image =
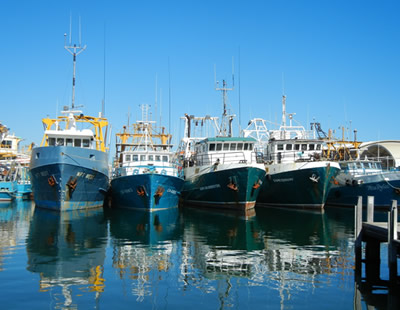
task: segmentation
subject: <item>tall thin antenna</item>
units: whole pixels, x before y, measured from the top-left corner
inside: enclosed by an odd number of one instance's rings
[[[171,85],[170,68],[170,60],[168,56],[168,68],[169,84],[169,114],[168,112],[169,116],[168,133],[172,132],[171,131]],[[171,142],[170,140],[169,143]]]
[[[284,78],[284,74],[282,71],[282,126],[285,127],[286,125],[286,97],[285,93]]]
[[[158,75],[156,72],[155,81],[155,107],[154,112],[155,116],[155,120],[157,120],[157,109],[158,93]],[[161,128],[161,123],[160,125],[160,130]]]
[[[104,56],[103,63],[103,92],[102,109],[102,117],[106,116],[105,115],[105,107],[106,89],[106,24],[104,21],[104,43],[103,58]]]
[[[218,83],[216,79],[216,64],[214,64],[214,87],[217,88],[217,83]]]
[[[234,56],[232,56],[232,87],[234,87]]]
[[[71,46],[72,38],[72,15],[70,12],[70,22],[69,37],[69,43]]]
[[[81,18],[79,15],[79,45],[81,45]]]
[[[241,96],[240,73],[240,64],[241,66],[240,59],[241,61],[240,55],[241,57],[240,50],[240,45],[239,47],[239,52],[238,67],[239,81],[238,97],[239,115],[239,132],[241,132]]]
[[[79,43],[78,47],[76,44],[72,45],[68,45],[66,44],[67,40],[67,34],[64,34],[65,39],[65,43],[64,47],[72,56],[73,54],[73,71],[72,90],[72,97],[71,108],[74,109],[75,105],[75,90],[76,72],[76,56],[83,52],[86,48],[86,45],[82,46]]]
[[[159,107],[160,113],[159,118],[160,116],[160,127],[162,127],[162,88],[160,88],[160,102]]]

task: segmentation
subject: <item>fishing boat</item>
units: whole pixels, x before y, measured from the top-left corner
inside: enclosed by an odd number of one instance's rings
[[[352,207],[357,204],[358,197],[362,195],[364,207],[368,200],[368,196],[374,196],[374,205],[377,207],[389,208],[392,204],[392,200],[397,200],[400,204],[400,171],[394,170],[386,170],[382,168],[382,163],[379,159],[366,157],[361,158],[359,150],[361,144],[355,137],[354,141],[345,141],[344,134],[341,140],[334,140],[330,137],[327,143],[327,147],[325,151],[326,156],[336,161],[340,164],[341,169],[339,173],[335,178],[331,189],[328,196],[327,204],[346,207]]]
[[[257,140],[251,137],[233,136],[232,123],[234,116],[227,113],[227,91],[232,89],[226,87],[227,82],[223,81],[223,87],[216,90],[222,90],[223,98],[223,111],[221,125],[218,124],[218,117],[205,116],[199,117],[185,115],[185,133],[181,143],[180,150],[184,166],[184,173],[185,181],[182,192],[182,200],[184,204],[214,208],[224,208],[245,212],[254,208],[259,191],[265,175],[264,164],[258,160],[254,147]],[[209,137],[205,136],[192,135],[192,130],[195,126],[211,124],[214,130],[214,136]]]
[[[23,139],[14,134],[10,134],[8,128],[0,123],[0,201],[9,201],[15,199],[15,198],[30,199],[31,193],[31,185],[28,169],[30,157],[29,154],[31,149],[30,148],[26,151],[20,148],[19,144]]]
[[[158,133],[153,125],[155,122],[148,119],[149,105],[141,105],[142,113],[142,120],[132,125],[133,130],[129,131],[129,128],[124,127],[123,132],[116,135],[117,139],[116,148],[116,164],[111,182],[111,192],[112,206],[122,208],[137,209],[151,211],[178,207],[179,201],[179,197],[183,183],[183,176],[181,166],[178,162],[174,152],[170,151],[174,145],[170,144],[172,135],[165,133],[165,127]]]
[[[10,201],[16,199],[31,199],[31,194],[32,194],[30,178],[27,166],[22,166],[19,162],[15,161],[0,161],[0,201]]]
[[[63,107],[62,115],[55,118],[46,118],[42,119],[45,130],[40,147],[33,148],[31,154],[30,167],[32,187],[36,206],[59,211],[64,211],[99,207],[103,206],[104,196],[108,189],[109,177],[108,149],[106,145],[106,140],[108,121],[101,114],[97,117],[88,116],[75,106],[75,78],[76,56],[87,47],[74,45],[65,47],[73,56],[73,75],[72,102],[70,107]]]
[[[278,130],[269,130],[265,128],[264,133],[264,137],[269,137],[267,142],[258,140],[259,151],[263,153],[263,157],[265,164],[266,176],[263,181],[257,201],[257,204],[261,206],[277,206],[293,208],[313,208],[322,209],[326,202],[329,191],[332,185],[332,180],[338,173],[340,168],[338,163],[322,159],[323,141],[317,138],[312,131],[307,131],[302,125],[293,125],[293,114],[289,114],[289,125],[286,124],[286,96],[283,96],[282,105],[282,123]],[[245,135],[250,135],[251,131],[245,131]]]

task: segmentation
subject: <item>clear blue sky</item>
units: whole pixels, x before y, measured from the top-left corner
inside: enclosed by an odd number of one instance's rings
[[[133,1],[0,0],[1,51],[0,98],[2,111],[0,121],[28,143],[40,143],[44,131],[40,120],[48,115],[54,118],[62,106],[70,104],[72,83],[72,57],[64,48],[64,33],[68,33],[72,16],[72,42],[78,42],[78,22],[80,16],[82,27],[82,43],[87,45],[87,50],[77,57],[77,74],[76,105],[84,105],[85,114],[93,115],[100,111],[105,89],[106,113],[115,134],[126,123],[129,111],[131,122],[140,119],[139,105],[145,102],[154,106],[156,75],[158,82],[158,103],[162,105],[162,123],[168,127],[168,106],[171,101],[171,130],[177,142],[183,131],[183,123],[178,119],[185,114],[221,116],[221,94],[214,89],[214,65],[218,80],[226,79],[231,84],[232,56],[235,64],[235,90],[229,93],[231,111],[239,116],[239,97],[241,126],[245,127],[249,119],[256,117],[277,121],[281,119],[281,99],[283,88],[287,98],[287,112],[296,112],[296,119],[305,125],[314,119],[320,122],[325,130],[336,129],[340,126],[358,130],[358,140],[398,139],[400,72],[400,1],[341,0],[245,1]]]

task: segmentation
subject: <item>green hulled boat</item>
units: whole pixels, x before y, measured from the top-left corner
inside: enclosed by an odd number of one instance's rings
[[[225,208],[245,211],[254,208],[259,191],[265,175],[264,164],[257,158],[255,147],[256,139],[249,137],[232,136],[232,125],[233,115],[227,115],[226,102],[226,85],[224,80],[223,88],[217,89],[223,91],[224,110],[220,127],[215,116],[197,117],[185,115],[185,136],[182,141],[181,151],[184,164],[184,176],[185,180],[181,196],[183,203],[214,208]],[[191,137],[191,131],[192,125],[204,124],[208,121],[212,122],[217,134],[213,137]]]

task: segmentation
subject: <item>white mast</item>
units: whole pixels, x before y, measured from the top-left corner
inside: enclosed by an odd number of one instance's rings
[[[220,129],[219,134],[221,136],[230,136],[232,135],[231,124],[232,121],[234,116],[232,115],[228,115],[227,110],[227,92],[231,90],[233,90],[233,88],[228,88],[225,80],[223,80],[223,86],[222,88],[216,87],[215,89],[222,92],[223,108],[223,112],[222,116]],[[218,86],[218,80],[215,85]],[[228,122],[229,123],[229,129],[228,127]],[[228,128],[229,132],[227,134]]]
[[[67,34],[64,34],[65,40],[65,44],[64,48],[72,55],[73,55],[73,71],[72,92],[72,101],[71,106],[72,110],[74,109],[75,105],[75,91],[76,71],[76,56],[78,55],[86,49],[86,45],[82,46],[81,45],[81,41],[78,46],[76,44],[72,45],[71,42],[71,32],[70,34],[70,43],[71,44],[67,45]],[[81,32],[79,28],[79,40],[80,42],[81,40]]]

